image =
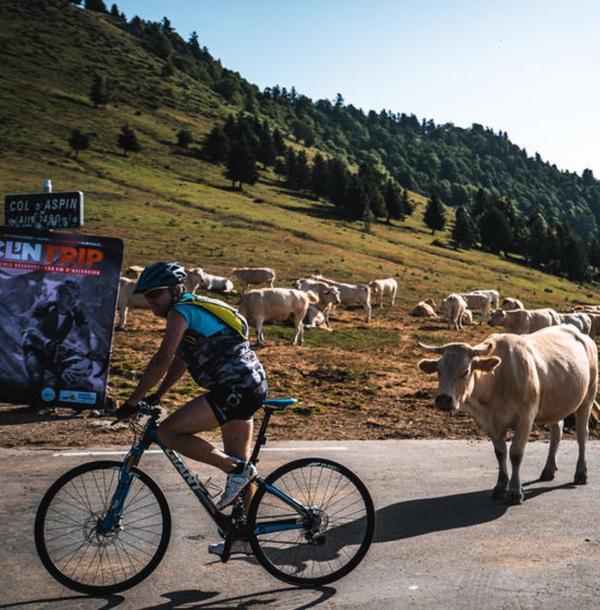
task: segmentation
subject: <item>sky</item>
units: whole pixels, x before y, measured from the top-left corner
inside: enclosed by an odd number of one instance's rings
[[[116,0],[119,8],[129,19],[136,14],[147,20],[159,21],[167,15],[175,29],[186,39],[193,30],[197,31],[200,43],[225,65],[261,88],[279,84],[315,99],[334,98],[339,91],[348,102],[366,111],[386,109],[468,128],[474,122],[508,134],[512,142],[562,169],[580,173],[587,167],[600,179],[600,37],[597,27],[600,22],[599,0],[364,0]]]

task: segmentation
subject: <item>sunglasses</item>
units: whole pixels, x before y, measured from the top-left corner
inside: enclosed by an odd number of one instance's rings
[[[161,296],[167,288],[156,288],[144,293],[144,297],[148,300],[155,300]]]

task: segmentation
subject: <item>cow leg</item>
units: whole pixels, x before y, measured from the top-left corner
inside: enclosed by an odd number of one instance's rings
[[[508,487],[508,482],[509,480],[507,466],[507,445],[505,435],[492,437],[492,441],[495,453],[498,463],[498,479],[491,496],[494,499],[501,499],[505,498]]]
[[[512,467],[512,472],[507,499],[510,504],[522,504],[524,500],[524,496],[521,483],[520,473],[520,469],[525,449],[532,427],[532,420],[520,421],[515,432],[511,445],[509,453]]]
[[[301,311],[300,314],[296,314],[294,318],[296,327],[296,332],[293,340],[291,345],[304,344],[304,327],[302,321],[304,317]]]
[[[395,306],[396,290],[393,290],[392,295],[391,301],[391,305],[392,307]]]
[[[379,304],[380,309],[382,308],[383,304],[383,291],[380,293]]]
[[[126,324],[127,314],[127,307],[123,307],[125,308],[119,309],[119,317],[118,330],[124,330]]]
[[[371,314],[372,312],[370,304],[366,303],[364,307],[366,315],[366,322],[369,323],[371,322]]]
[[[576,413],[576,428],[578,447],[579,448],[578,457],[574,479],[574,484],[587,484],[587,468],[585,456],[585,445],[588,438],[589,430],[588,422],[593,404],[593,396],[592,399],[586,402],[580,406]]]
[[[256,343],[257,346],[260,346],[264,345],[264,337],[262,328],[263,326],[264,321],[262,318],[258,318],[255,323]]]
[[[556,461],[556,455],[559,443],[561,439],[563,430],[563,422],[562,420],[558,423],[550,425],[550,438],[549,451],[546,463],[540,477],[540,481],[550,481],[554,479],[555,474],[558,469]]]

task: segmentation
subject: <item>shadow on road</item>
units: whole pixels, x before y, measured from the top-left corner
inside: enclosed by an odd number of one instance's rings
[[[389,505],[377,511],[377,525],[373,542],[385,542],[404,539],[439,531],[467,527],[494,520],[502,516],[508,509],[508,505],[490,499],[490,490],[406,501]]]
[[[144,606],[142,610],[165,610],[181,608],[187,610],[223,610],[233,608],[243,609],[271,605],[276,609],[305,610],[323,603],[337,593],[333,587],[318,587],[310,589],[293,587],[288,588],[276,589],[243,595],[214,599],[221,594],[217,592],[206,592],[198,590],[185,590],[163,593],[162,597],[168,600],[163,603],[151,606]]]
[[[64,608],[67,603],[79,600],[102,600],[107,603],[96,610],[109,610],[118,606],[126,599],[119,595],[112,595],[104,597],[99,597],[80,595],[59,597],[34,599],[14,603],[4,604],[0,604],[0,609],[17,608],[30,606],[48,608],[54,608],[59,609]]]

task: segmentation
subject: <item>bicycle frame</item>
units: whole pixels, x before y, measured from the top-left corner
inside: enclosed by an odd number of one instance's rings
[[[261,522],[255,525],[252,532],[248,531],[243,516],[243,508],[240,504],[235,506],[231,516],[225,515],[218,510],[205,486],[189,468],[179,454],[160,443],[157,436],[158,425],[155,417],[150,417],[144,427],[138,443],[132,446],[121,466],[118,484],[107,511],[98,526],[105,534],[121,527],[121,519],[125,501],[134,477],[131,469],[139,463],[144,452],[154,443],[158,445],[220,530],[228,540],[233,536],[247,537],[251,534],[256,535],[296,529],[303,529],[313,521],[314,511],[265,481],[262,477],[256,477],[255,483],[283,501],[298,513],[298,517]],[[250,461],[255,464],[259,461],[258,456],[261,446],[267,443],[266,430],[274,409],[265,408],[265,414],[255,444]]]

